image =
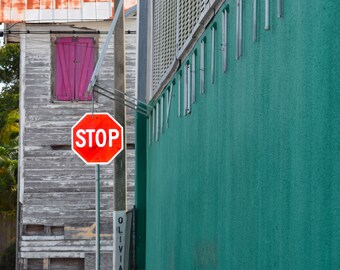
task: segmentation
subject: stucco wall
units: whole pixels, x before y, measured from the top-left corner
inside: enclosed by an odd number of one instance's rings
[[[235,60],[235,22],[236,0],[230,3],[229,22],[228,69],[226,73],[222,73],[221,52],[221,11],[210,24],[217,22],[216,43],[215,84],[210,81],[211,30],[208,26],[202,37],[206,35],[206,94],[199,95],[199,72],[196,78],[197,101],[192,105],[191,115],[178,117],[178,72],[183,72],[183,64],[175,75],[176,80],[170,111],[169,126],[159,136],[159,140],[147,144],[146,227],[146,269],[340,269],[340,237],[340,159],[339,155],[340,129],[339,113],[340,109],[340,26],[338,16],[340,4],[337,0],[313,2],[303,0],[299,1],[284,1],[284,17],[279,19],[276,12],[276,1],[271,1],[270,14],[270,31],[264,31],[264,4],[262,0],[259,6],[257,43],[252,41],[253,2],[248,0],[243,2],[243,55],[239,60]],[[197,65],[199,65],[199,43],[198,39]],[[182,95],[184,85],[182,76],[181,83]]]

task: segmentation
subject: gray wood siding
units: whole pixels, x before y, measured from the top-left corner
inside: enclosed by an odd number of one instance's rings
[[[20,167],[21,217],[21,234],[19,238],[19,252],[22,268],[26,267],[28,261],[23,258],[85,258],[85,265],[92,265],[95,251],[94,229],[95,223],[95,167],[87,165],[70,149],[71,139],[71,128],[86,112],[91,112],[92,106],[91,102],[52,102],[53,66],[53,45],[49,34],[29,34],[21,36],[22,49],[21,68],[22,72],[21,85],[21,113],[22,121]],[[111,252],[113,248],[112,233],[113,203],[113,164],[101,166],[101,201],[102,251]],[[135,58],[136,34],[127,34],[126,39],[126,86],[128,95],[135,97]],[[127,173],[128,177],[127,190],[127,204],[129,210],[134,204],[134,146],[127,151]],[[113,42],[111,42],[100,73],[100,84],[113,87]],[[39,24],[35,25],[26,25],[26,30],[37,31],[61,30],[65,31],[80,30],[70,25],[61,25],[57,26]],[[134,145],[134,110],[127,109],[126,144]],[[95,111],[113,113],[114,102],[100,95],[95,105]],[[103,31],[108,29],[109,22],[79,24],[76,26]],[[43,235],[25,232],[25,225],[42,225],[44,229]],[[126,30],[135,31],[135,19],[126,19]],[[105,33],[98,35],[99,54],[106,38]],[[53,228],[57,228],[60,235],[53,235]],[[112,264],[112,259],[106,257],[105,261]],[[58,267],[60,260],[53,260]]]

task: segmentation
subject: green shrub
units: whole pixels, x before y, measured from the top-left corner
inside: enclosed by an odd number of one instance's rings
[[[16,244],[14,241],[0,256],[0,269],[3,270],[15,270],[16,251]]]

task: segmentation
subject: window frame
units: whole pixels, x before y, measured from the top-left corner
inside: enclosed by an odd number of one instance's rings
[[[61,38],[92,38],[94,41],[95,46],[94,47],[94,69],[96,63],[98,59],[99,49],[99,38],[98,34],[86,33],[82,34],[55,34],[51,35],[51,102],[54,103],[70,103],[74,102],[79,103],[85,103],[87,104],[92,102],[92,100],[58,100],[56,96],[56,60],[57,62],[56,55],[56,41]],[[93,96],[94,102],[98,103],[98,94],[97,94],[93,92]]]
[[[200,70],[199,74],[200,78],[200,94],[202,95],[206,93],[205,78],[206,60],[206,36],[204,36],[200,41],[200,66],[199,70]]]

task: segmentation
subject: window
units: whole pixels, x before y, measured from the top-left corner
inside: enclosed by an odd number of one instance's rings
[[[155,140],[155,136],[156,132],[155,133],[156,121],[156,109],[154,106],[152,113],[152,139],[153,143]]]
[[[170,85],[170,89],[167,90],[167,96],[166,101],[167,99],[166,106],[166,126],[169,127],[169,119],[171,103],[172,98],[173,94],[173,88],[175,83],[175,79]]]
[[[228,18],[229,6],[228,6],[223,10],[222,15],[222,68],[223,72],[226,72],[227,70],[227,62],[228,36]]]
[[[196,61],[197,49],[195,49],[192,55],[192,69],[191,71],[192,75],[191,77],[192,81],[191,85],[192,89],[191,88],[192,94],[192,103],[195,103],[196,101]]]
[[[152,138],[153,132],[153,109],[150,113],[148,120],[149,126],[149,144],[150,146],[153,140],[153,136]]]
[[[269,0],[265,0],[265,30],[270,30],[270,4]]]
[[[156,116],[155,114],[156,120],[156,136],[155,141],[157,142],[159,139],[159,101],[157,101],[156,106]]]
[[[205,44],[206,40],[205,37],[201,40],[200,47],[200,93],[203,94],[205,93]]]
[[[253,5],[253,42],[256,42],[257,40],[257,20],[258,8],[258,4],[257,0],[254,0]]]
[[[243,30],[243,0],[237,0],[236,5],[236,59],[238,59],[242,56]]]
[[[184,106],[183,104],[184,109],[183,114],[184,116],[190,113],[191,111],[191,90],[190,92],[191,86],[191,66],[189,62],[187,62],[185,66],[184,75],[184,98],[183,96],[184,102]]]
[[[86,91],[94,69],[94,38],[86,37],[62,37],[56,39],[55,50],[55,80],[54,99],[58,101],[88,101],[92,100],[92,95],[86,95]]]
[[[162,134],[164,131],[164,95],[162,95],[160,101],[160,133]]]
[[[211,28],[211,47],[212,45],[211,52],[211,83],[214,84],[215,78],[215,39],[216,23],[214,23],[214,24]]]

